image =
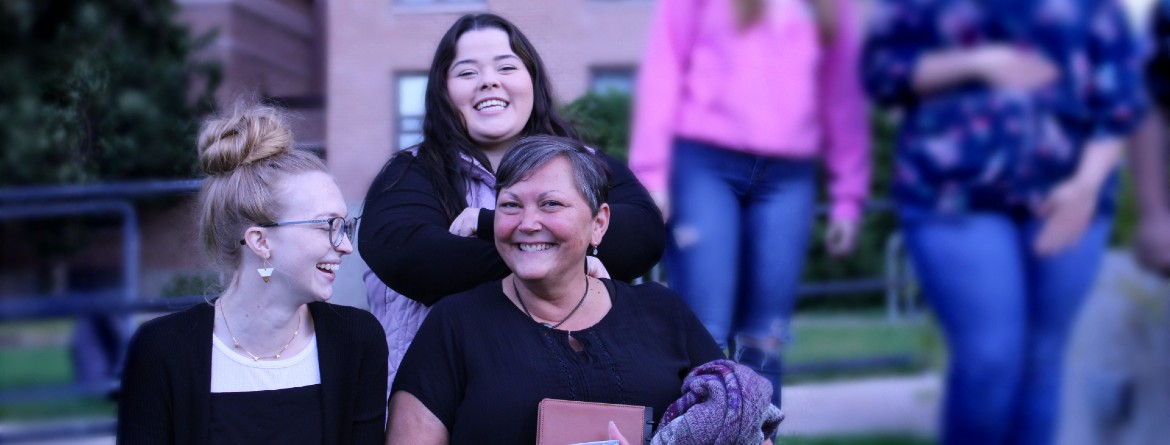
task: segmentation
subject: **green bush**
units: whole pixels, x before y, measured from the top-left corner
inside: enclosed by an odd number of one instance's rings
[[[601,150],[618,159],[624,161],[628,160],[628,145],[629,141],[632,103],[629,95],[613,90],[609,90],[605,93],[589,93],[561,108],[562,113],[576,128],[585,142],[591,146]]]
[[[6,44],[0,64],[0,122],[0,146],[4,147],[0,168],[0,185],[73,184],[136,178],[187,178],[195,176],[194,139],[200,114],[213,109],[213,94],[221,74],[216,63],[194,61],[189,56],[210,42],[210,35],[195,39],[173,18],[178,10],[173,0],[145,0],[133,2],[110,2],[99,0],[17,0],[4,2],[0,9],[0,39]]]

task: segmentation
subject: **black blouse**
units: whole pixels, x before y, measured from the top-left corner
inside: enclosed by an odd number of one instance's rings
[[[227,445],[278,444],[323,444],[321,388],[318,384],[300,387],[261,391],[215,393],[211,394],[211,418],[210,443]]]
[[[512,304],[502,290],[500,280],[487,283],[467,292],[445,298],[428,316],[407,352],[394,384],[394,391],[406,391],[416,397],[447,426],[452,443],[534,443],[538,403],[545,398],[651,406],[657,420],[669,404],[681,396],[681,384],[688,371],[701,364],[723,358],[723,353],[690,310],[669,290],[657,284],[633,286],[605,279],[613,307],[596,325],[571,334],[584,347],[579,353],[570,346],[567,332],[538,325]]]

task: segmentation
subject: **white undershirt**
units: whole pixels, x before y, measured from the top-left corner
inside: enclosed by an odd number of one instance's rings
[[[264,360],[256,361],[235,352],[231,346],[226,344],[213,334],[213,345],[211,369],[211,393],[267,391],[321,384],[318,358],[317,343],[315,335],[309,340],[309,344],[301,351],[294,356],[277,360]]]

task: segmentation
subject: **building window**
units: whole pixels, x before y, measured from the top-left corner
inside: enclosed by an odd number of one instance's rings
[[[396,91],[397,103],[396,109],[397,121],[397,133],[395,150],[401,150],[415,145],[421,142],[423,137],[422,126],[425,109],[425,93],[427,82],[427,74],[410,73],[397,75]]]
[[[632,93],[634,85],[635,71],[634,67],[600,67],[591,69],[590,91],[596,93],[603,94],[612,92],[616,93],[620,93],[628,95]]]

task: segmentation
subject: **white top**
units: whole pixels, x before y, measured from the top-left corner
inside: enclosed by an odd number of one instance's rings
[[[305,348],[294,356],[277,360],[264,360],[256,361],[235,352],[231,346],[226,344],[213,334],[213,344],[211,370],[211,393],[218,393],[265,391],[300,387],[321,384],[318,357],[317,342],[314,334]]]

